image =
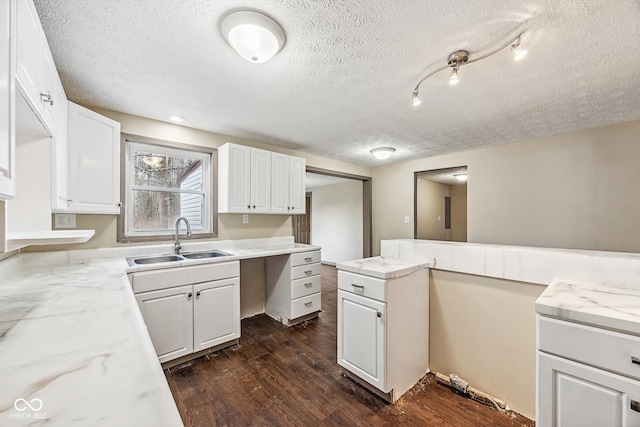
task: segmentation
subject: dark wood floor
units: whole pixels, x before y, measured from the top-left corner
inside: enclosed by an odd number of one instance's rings
[[[238,345],[164,371],[183,420],[186,426],[453,426],[457,427],[472,426],[534,426],[532,421],[513,413],[504,413],[456,394],[447,387],[437,384],[433,375],[429,374],[394,404],[389,404],[342,375],[341,369],[336,362],[337,281],[335,267],[322,266],[322,311],[320,318],[288,329],[264,314],[242,320],[242,337]]]

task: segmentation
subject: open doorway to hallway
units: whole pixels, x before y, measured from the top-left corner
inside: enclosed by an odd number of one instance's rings
[[[414,223],[414,238],[419,239],[467,242],[467,166],[449,168],[425,171],[415,172],[414,187],[414,214],[416,219]]]
[[[322,247],[321,260],[324,264],[334,265],[339,262],[371,256],[371,178],[308,167],[306,176],[307,204],[306,214],[292,216],[293,234],[296,242],[313,244]]]

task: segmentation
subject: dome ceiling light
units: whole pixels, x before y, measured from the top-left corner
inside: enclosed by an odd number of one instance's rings
[[[373,156],[380,160],[384,160],[390,157],[390,155],[396,151],[395,148],[391,147],[379,147],[377,148],[371,149],[370,152]]]
[[[269,17],[261,13],[253,11],[238,11],[231,13],[224,18],[221,24],[221,31],[224,37],[234,50],[243,58],[250,62],[257,63],[262,63],[268,61],[281,50],[285,42],[285,36],[283,31],[279,24]]]

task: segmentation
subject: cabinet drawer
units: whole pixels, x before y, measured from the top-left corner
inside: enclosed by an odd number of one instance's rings
[[[386,281],[384,280],[343,271],[338,271],[338,288],[348,292],[385,302],[386,302]]]
[[[640,337],[625,334],[574,323],[538,316],[538,346],[539,350],[614,372],[640,380]]]
[[[290,255],[291,257],[291,266],[293,267],[297,266],[310,264],[315,263],[319,263],[321,259],[320,255],[320,251],[312,251],[314,252],[295,253]]]
[[[321,293],[317,293],[311,295],[295,299],[291,301],[291,319],[295,319],[301,316],[321,310]]]
[[[314,264],[306,265],[294,267],[291,268],[291,279],[294,280],[302,278],[307,278],[315,275],[319,275],[321,272],[321,263],[316,263]]]
[[[313,294],[321,291],[321,275],[316,275],[308,278],[297,279],[292,281],[291,286],[291,298],[294,299],[305,296]]]
[[[144,292],[154,290],[164,289],[172,287],[218,280],[239,276],[239,261],[232,261],[230,262],[225,262],[185,267],[178,267],[159,270],[139,272],[132,274],[132,285],[134,293]]]

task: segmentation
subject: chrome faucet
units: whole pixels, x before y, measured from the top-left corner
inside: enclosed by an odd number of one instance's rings
[[[192,235],[190,224],[187,218],[183,217],[181,217],[176,220],[175,227],[175,231],[174,252],[175,254],[179,254],[181,249],[182,249],[180,242],[179,229],[179,224],[181,220],[185,222],[187,229],[187,234],[186,232],[187,237],[191,237]]]

